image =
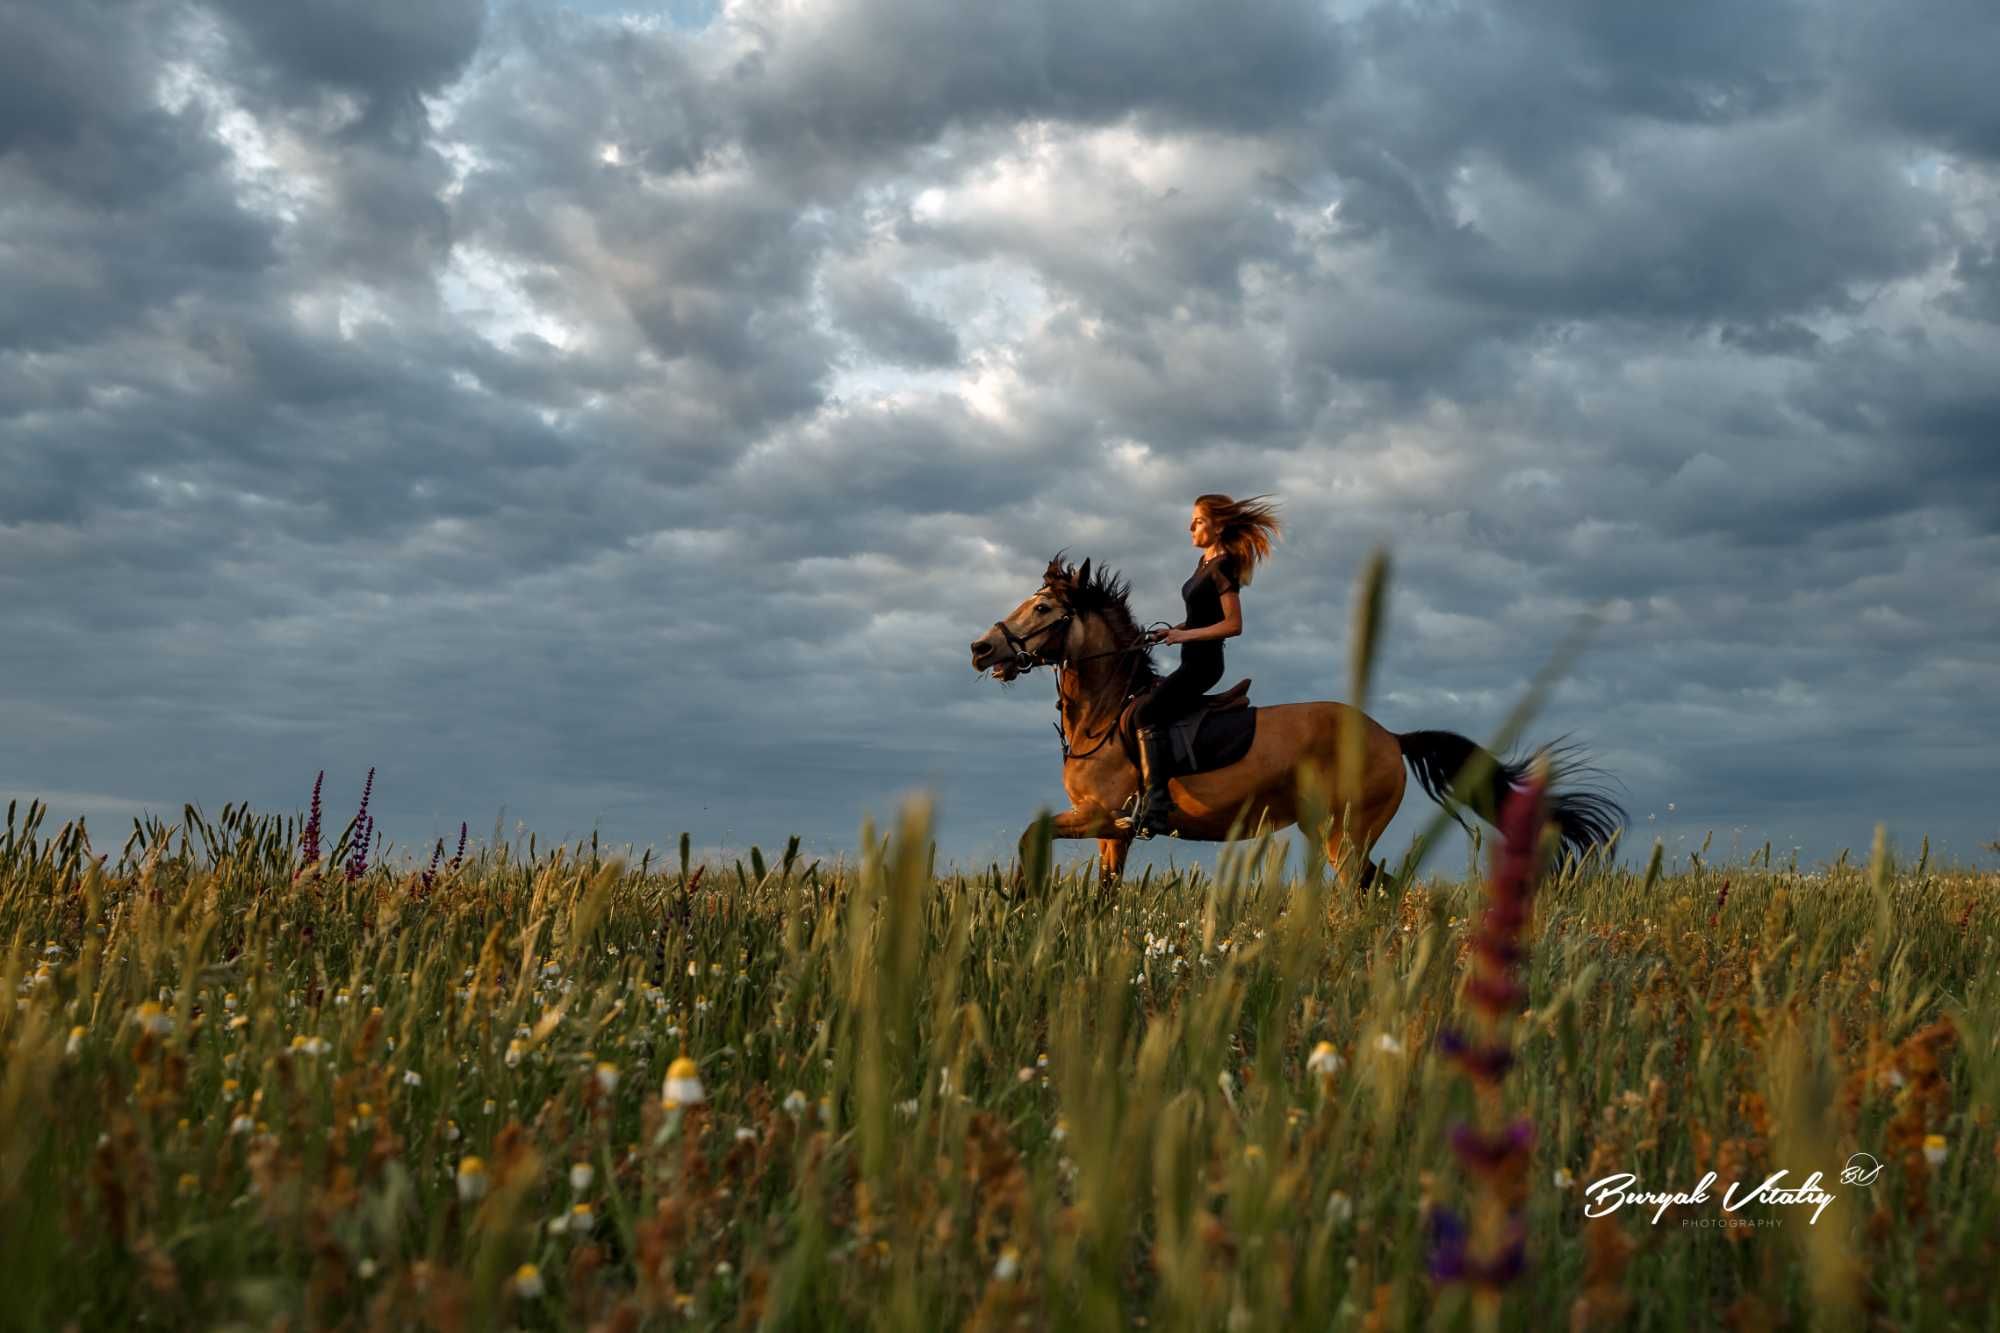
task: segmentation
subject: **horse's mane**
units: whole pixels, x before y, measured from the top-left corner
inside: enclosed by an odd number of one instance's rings
[[[1065,564],[1059,550],[1046,569],[1044,583],[1075,612],[1099,615],[1107,622],[1119,646],[1136,645],[1132,655],[1138,659],[1134,669],[1134,687],[1151,686],[1159,677],[1153,664],[1150,646],[1144,643],[1142,631],[1128,605],[1129,582],[1110,568],[1092,569],[1092,561],[1086,558],[1079,567]]]

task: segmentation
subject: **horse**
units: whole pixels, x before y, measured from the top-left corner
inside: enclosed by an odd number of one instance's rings
[[[1463,770],[1486,774],[1458,796],[1491,826],[1507,793],[1527,780],[1531,761],[1503,762],[1467,737],[1447,731],[1392,732],[1357,707],[1324,700],[1258,706],[1254,741],[1246,754],[1229,765],[1170,779],[1171,830],[1186,841],[1226,841],[1240,827],[1285,828],[1315,806],[1314,791],[1325,794],[1321,807],[1334,814],[1325,832],[1325,853],[1343,887],[1360,894],[1380,873],[1369,854],[1404,800],[1407,765],[1428,797],[1458,818],[1453,786]],[[1006,683],[1043,664],[1056,669],[1058,725],[1063,745],[1063,785],[1071,807],[1052,816],[1054,838],[1099,840],[1099,882],[1109,886],[1122,876],[1132,836],[1113,822],[1139,788],[1138,764],[1118,723],[1128,704],[1162,678],[1153,666],[1148,638],[1129,611],[1127,583],[1114,571],[1064,563],[1060,552],[1047,565],[1040,588],[971,643],[971,666]],[[1548,817],[1566,854],[1578,856],[1611,843],[1626,820],[1622,807],[1599,791],[1573,784],[1548,790]],[[1343,783],[1342,739],[1357,727],[1361,734],[1359,777]],[[1572,745],[1561,750],[1566,773],[1597,771],[1568,763],[1578,752]]]

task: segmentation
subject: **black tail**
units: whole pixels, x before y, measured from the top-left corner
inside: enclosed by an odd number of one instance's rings
[[[1499,759],[1465,736],[1450,732],[1425,730],[1399,734],[1399,745],[1426,794],[1460,821],[1453,788],[1460,773],[1475,759],[1488,766],[1488,776],[1463,793],[1464,801],[1485,823],[1495,824],[1502,799],[1527,779],[1533,757],[1511,762]],[[1608,845],[1625,823],[1626,811],[1606,793],[1593,787],[1572,785],[1566,788],[1553,785],[1549,794],[1549,817],[1558,829],[1564,850],[1579,857],[1592,849]],[[1583,762],[1580,746],[1559,741],[1536,753],[1547,753],[1558,780],[1598,775],[1602,772]]]

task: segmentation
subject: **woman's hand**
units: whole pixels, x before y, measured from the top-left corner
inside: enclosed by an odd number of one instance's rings
[[[1158,643],[1171,644],[1178,644],[1186,641],[1186,632],[1183,628],[1176,626],[1155,630],[1154,635],[1154,641]]]

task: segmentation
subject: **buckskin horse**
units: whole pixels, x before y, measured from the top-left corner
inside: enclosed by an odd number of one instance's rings
[[[1445,731],[1391,732],[1359,709],[1331,700],[1259,706],[1251,746],[1236,762],[1171,778],[1172,832],[1189,841],[1225,841],[1240,813],[1243,827],[1284,828],[1310,806],[1304,782],[1317,781],[1331,818],[1325,837],[1326,856],[1346,889],[1364,891],[1377,872],[1369,853],[1405,797],[1407,763],[1427,795],[1457,817],[1452,785],[1469,763],[1480,761],[1487,778],[1463,794],[1469,807],[1490,825],[1507,791],[1528,776],[1528,762],[1502,762],[1465,736]],[[1043,664],[1055,668],[1065,790],[1072,806],[1052,816],[1055,838],[1099,838],[1099,876],[1107,883],[1121,877],[1131,841],[1112,821],[1138,790],[1139,776],[1130,725],[1131,705],[1158,681],[1146,636],[1129,611],[1127,583],[1114,572],[1064,564],[1060,553],[1049,563],[1039,589],[971,643],[971,666],[1006,683]],[[1566,852],[1579,855],[1609,842],[1624,822],[1624,810],[1601,792],[1573,787],[1549,792],[1549,817]],[[1363,732],[1358,787],[1342,790],[1339,748],[1344,730],[1356,726]],[[1248,680],[1208,699],[1239,705]]]

